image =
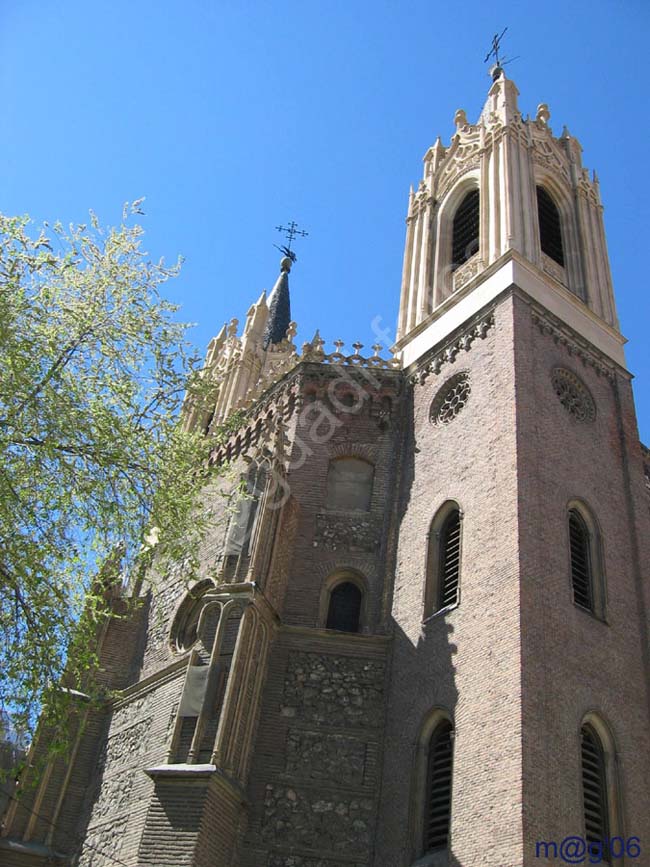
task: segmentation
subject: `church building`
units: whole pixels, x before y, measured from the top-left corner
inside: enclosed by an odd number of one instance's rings
[[[251,305],[241,330],[235,318],[209,344],[206,366],[214,388],[208,405],[186,405],[183,423],[208,437],[237,410],[243,422],[225,443],[215,438],[213,461],[231,463],[230,498],[208,489],[204,501],[223,517],[202,548],[202,576],[189,586],[181,570],[157,576],[155,595],[138,582],[109,588],[106,599],[117,615],[128,609],[128,597],[143,597],[133,614],[112,619],[100,637],[101,680],[113,696],[102,709],[79,700],[70,755],[52,759],[5,813],[0,840],[0,864],[13,867],[534,867],[563,863],[650,864],[650,452],[641,445],[611,279],[598,182],[582,165],[580,144],[567,130],[555,135],[546,103],[531,118],[520,113],[516,84],[496,65],[483,111],[475,120],[459,109],[448,145],[439,138],[424,155],[422,180],[409,196],[397,335],[393,346],[328,343],[318,334],[298,346],[290,311],[291,254],[284,258],[274,290]],[[32,747],[34,758],[47,747],[45,729]]]

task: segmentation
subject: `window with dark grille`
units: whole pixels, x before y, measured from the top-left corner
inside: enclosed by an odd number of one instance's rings
[[[342,631],[355,633],[359,631],[359,627],[362,597],[362,591],[352,582],[344,582],[337,585],[330,594],[326,628]]]
[[[589,610],[593,610],[592,573],[590,547],[590,534],[584,520],[576,510],[569,510],[569,529],[571,572],[574,600],[578,605]]]
[[[455,604],[458,600],[460,569],[461,524],[459,511],[455,508],[445,520],[440,532],[440,544],[439,586],[438,605],[439,609]]]
[[[537,186],[537,200],[541,248],[543,252],[564,268],[565,264],[561,230],[561,224],[559,212],[553,200],[543,187]]]
[[[455,213],[453,221],[452,244],[452,268],[457,268],[473,256],[479,250],[479,204],[480,198],[478,190],[472,190],[466,194]]]
[[[424,825],[424,852],[445,848],[448,846],[450,827],[451,801],[453,754],[452,748],[453,740],[453,730],[451,724],[447,719],[437,726],[432,735],[429,746],[427,770]]]
[[[602,844],[604,863],[611,863],[607,842],[609,838],[609,814],[607,796],[607,787],[605,755],[600,739],[594,730],[585,724],[582,728],[582,744],[581,749],[585,828],[585,835],[587,844],[599,844],[598,852]]]

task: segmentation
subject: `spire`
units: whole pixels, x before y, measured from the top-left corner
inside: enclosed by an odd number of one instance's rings
[[[288,277],[292,264],[292,259],[285,255],[280,264],[281,272],[269,297],[269,314],[264,334],[263,345],[264,349],[268,348],[270,344],[277,344],[284,339],[291,320],[289,285]]]

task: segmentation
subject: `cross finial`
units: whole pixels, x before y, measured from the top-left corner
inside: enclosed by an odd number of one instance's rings
[[[285,234],[288,241],[287,245],[280,246],[274,245],[294,262],[296,261],[296,255],[291,249],[291,245],[296,237],[303,237],[308,236],[309,232],[298,229],[298,224],[292,220],[288,224],[288,226],[276,226],[277,230]]]
[[[495,64],[489,69],[493,79],[496,80],[501,74],[505,65],[513,60],[519,59],[516,57],[509,60],[500,55],[501,45],[501,41],[509,27],[505,27],[501,34],[494,34],[492,41],[492,47],[485,57],[484,62],[486,63],[493,58]]]
[[[499,56],[499,53],[501,42],[508,28],[506,26],[501,34],[495,34],[492,40],[492,45],[491,49],[486,56],[484,62],[488,62],[493,56],[497,66],[501,66],[501,60]]]

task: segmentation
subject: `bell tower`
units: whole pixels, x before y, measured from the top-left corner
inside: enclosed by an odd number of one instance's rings
[[[439,139],[424,155],[424,171],[417,192],[410,191],[407,218],[407,230],[396,344],[407,366],[440,337],[445,323],[451,324],[503,289],[512,279],[572,324],[622,364],[623,360],[604,231],[598,179],[582,166],[580,143],[565,128],[559,138],[552,133],[549,106],[540,103],[534,119],[522,117],[518,107],[518,89],[498,66],[484,108],[476,123],[469,123],[464,109],[457,110],[454,121],[457,130],[446,148]]]
[[[597,178],[582,167],[580,143],[566,131],[554,136],[547,104],[539,105],[534,119],[521,117],[516,86],[497,66],[483,111],[474,124],[459,109],[450,145],[438,141],[425,153],[423,179],[409,198],[396,353],[410,388],[405,412],[391,618],[393,640],[375,864],[385,867],[457,867],[583,863],[646,863],[638,841],[650,839],[650,692],[647,451],[639,443],[631,386],[615,306]]]

